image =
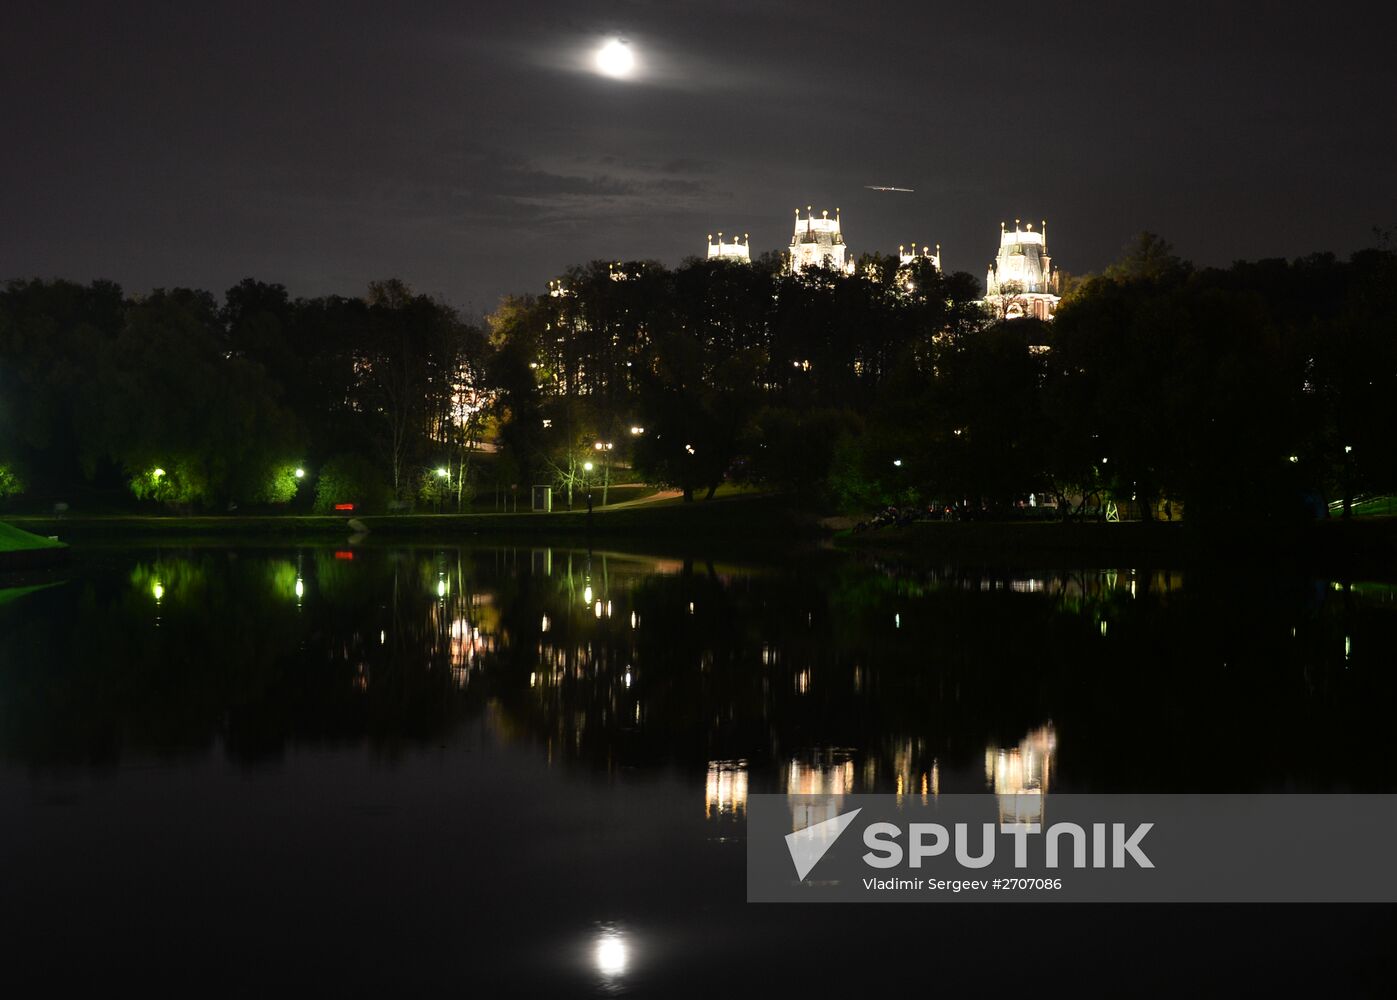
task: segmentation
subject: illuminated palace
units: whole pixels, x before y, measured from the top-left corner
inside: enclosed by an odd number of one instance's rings
[[[720,230],[716,243],[710,233],[708,240],[707,258],[721,258],[741,261],[750,263],[750,253],[748,235],[744,234],[739,244],[738,237],[734,236],[731,243],[724,243],[723,234]]]
[[[997,316],[1006,319],[1033,317],[1050,321],[1060,300],[1058,272],[1053,269],[1046,242],[1046,222],[1037,230],[1016,220],[1012,232],[1002,223],[998,253],[987,270],[985,307]],[[817,218],[809,205],[804,218],[796,208],[794,229],[785,260],[790,273],[799,274],[818,267],[846,274],[855,274],[855,261],[844,238],[839,208],[831,219],[826,209]],[[748,234],[727,242],[719,231],[716,242],[711,233],[707,241],[707,258],[751,263]],[[913,244],[898,246],[899,265],[908,266],[920,259],[928,260],[938,271],[942,270],[941,246]]]
[[[997,314],[1005,319],[1029,316],[1044,320],[1051,319],[1060,300],[1058,273],[1052,269],[1046,241],[1046,221],[1039,231],[1034,231],[1031,223],[1021,230],[1019,220],[1015,220],[1015,229],[1011,231],[1002,223],[998,254],[987,270],[985,304]]]
[[[829,219],[827,211],[822,211],[820,219],[815,218],[811,207],[807,205],[807,217],[802,219],[797,208],[794,231],[789,248],[789,265],[792,273],[799,274],[812,267],[831,269],[849,274],[854,273],[854,262],[843,239],[838,208],[833,220]]]

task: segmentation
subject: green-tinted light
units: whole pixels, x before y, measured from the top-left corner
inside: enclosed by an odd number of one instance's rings
[[[166,473],[163,468],[158,467],[153,470],[152,474],[153,478],[159,478],[163,477]]]
[[[295,478],[299,479],[303,479],[305,476],[305,470],[299,467],[294,470]]]

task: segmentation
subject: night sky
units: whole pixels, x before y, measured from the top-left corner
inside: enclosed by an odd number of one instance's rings
[[[754,252],[785,246],[796,206],[840,207],[851,249],[891,251],[908,241],[943,244],[945,266],[983,276],[1002,219],[1047,220],[1056,262],[1075,274],[1104,266],[1136,231],[1154,229],[1199,263],[1355,249],[1373,243],[1372,228],[1397,226],[1397,65],[1385,36],[1390,10],[1377,4],[1101,4],[793,3],[723,0],[692,3],[251,4],[201,1],[169,4],[26,4],[6,6],[0,170],[0,277],[113,278],[132,290],[184,284],[221,291],[245,275],[285,283],[295,295],[359,294],[370,279],[392,275],[470,310],[489,310],[504,292],[538,290],[565,266],[595,258],[656,258],[671,265],[702,251],[708,232],[750,232]],[[634,78],[619,82],[593,72],[590,53],[610,34],[625,37],[642,63]],[[864,185],[915,187],[915,194],[875,194]]]

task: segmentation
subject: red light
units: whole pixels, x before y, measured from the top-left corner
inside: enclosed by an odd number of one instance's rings
[[[348,550],[336,550],[333,557],[337,560],[347,560],[352,561],[355,556],[353,552]]]
[[[334,509],[338,511],[353,511],[355,505],[352,503],[342,503],[334,505]]]

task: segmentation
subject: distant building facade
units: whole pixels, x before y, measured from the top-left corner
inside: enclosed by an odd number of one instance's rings
[[[733,236],[731,244],[724,242],[721,230],[715,243],[711,233],[708,238],[707,258],[719,258],[750,263],[749,235],[744,233],[740,244],[737,236]]]
[[[1001,318],[1009,319],[1029,316],[1044,320],[1051,320],[1060,301],[1058,273],[1053,270],[1046,242],[1046,221],[1037,232],[1030,223],[1022,229],[1018,219],[1012,232],[1002,223],[998,254],[987,270],[985,305]]]
[[[998,252],[987,269],[984,307],[998,318],[1009,319],[1024,317],[1052,320],[1060,300],[1060,279],[1046,242],[1046,221],[1037,229],[1016,219],[1012,231],[1002,222]],[[790,273],[801,274],[813,268],[853,275],[857,264],[844,238],[839,208],[835,208],[833,219],[826,209],[817,217],[808,205],[804,218],[796,208],[794,227],[788,250],[787,266]],[[726,240],[722,232],[708,235],[706,258],[751,263],[750,239],[748,234]],[[941,245],[911,243],[898,246],[899,268],[906,269],[920,261],[929,261],[938,272],[944,271]],[[875,275],[879,269],[870,265],[868,275]]]
[[[797,208],[793,235],[789,249],[789,266],[792,273],[800,274],[811,268],[824,268],[848,274],[853,274],[855,264],[842,235],[839,211],[836,207],[834,219],[828,218],[828,211],[822,211],[821,217],[815,218],[811,207],[807,205],[807,217],[802,219]]]
[[[899,245],[898,251],[900,265],[905,267],[919,260],[929,260],[938,272],[942,270],[941,259],[941,249],[940,244],[936,244],[934,254],[928,245],[923,245],[919,252],[916,243],[909,246]]]

